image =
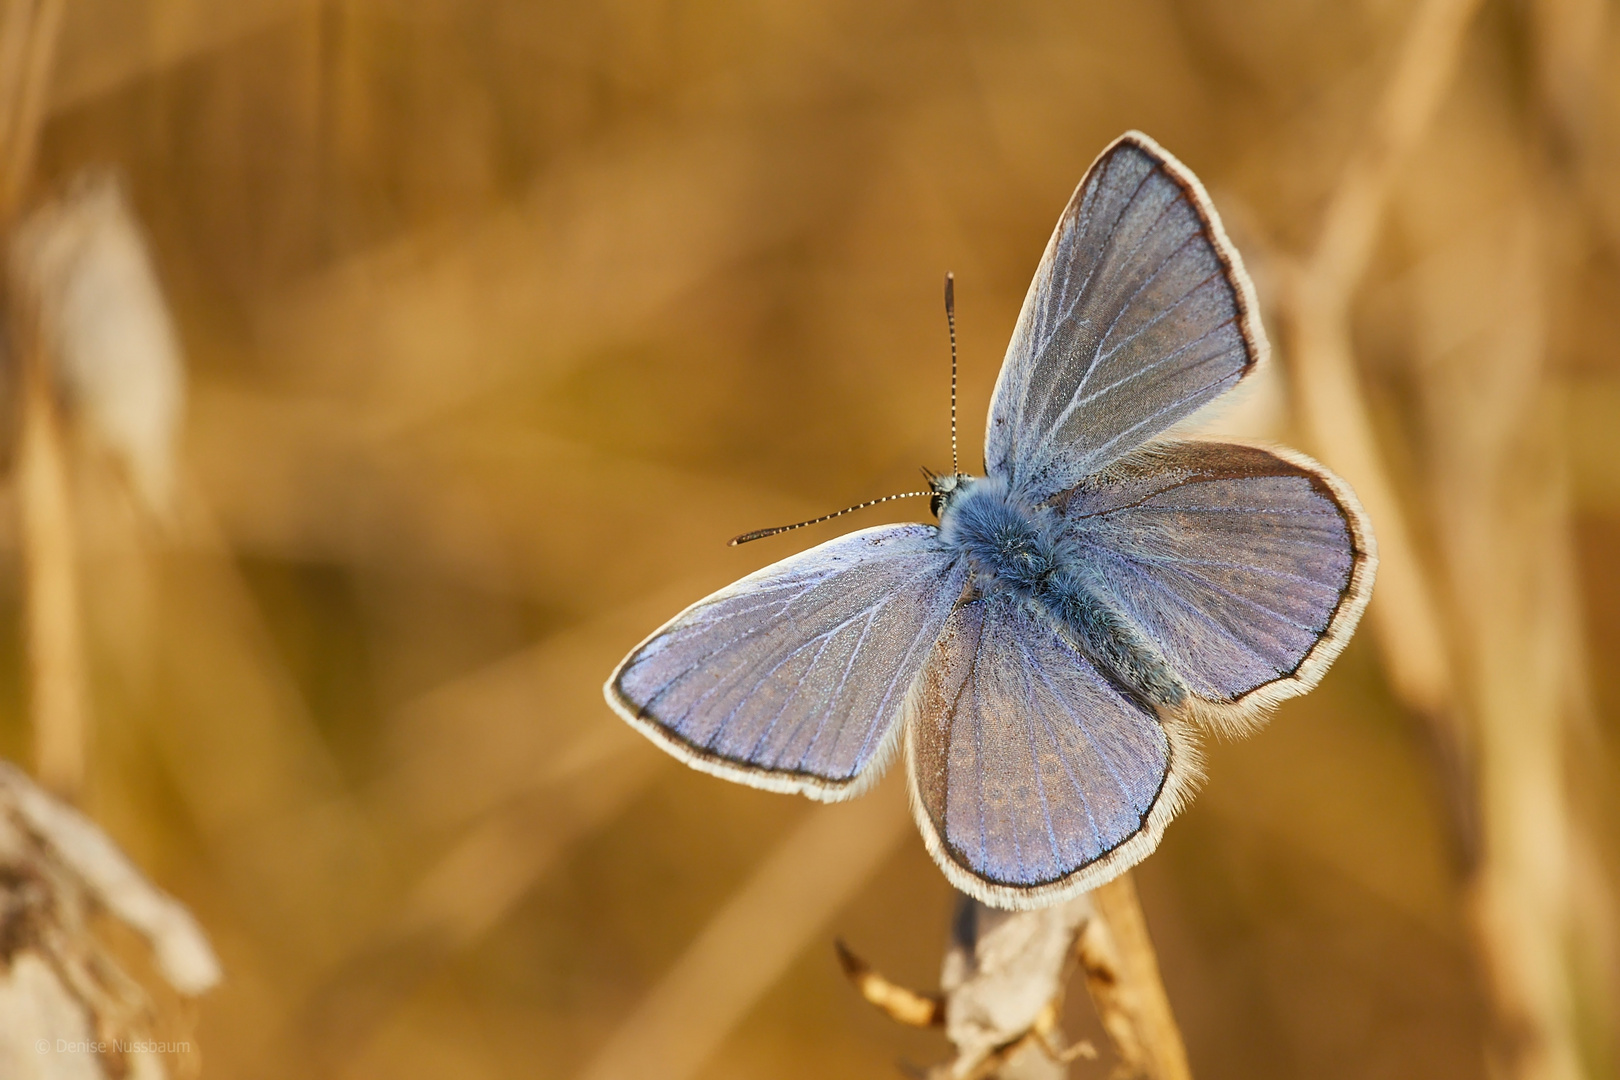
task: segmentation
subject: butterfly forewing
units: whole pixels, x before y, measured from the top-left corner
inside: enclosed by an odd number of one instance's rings
[[[966,571],[943,553],[933,526],[905,525],[870,529],[837,538],[758,572],[687,609],[631,653],[607,683],[608,703],[655,741],[698,768],[757,786],[835,800],[855,793],[875,773],[892,747],[904,700],[941,627],[962,593]]]
[[[933,855],[956,886],[984,901],[1001,907],[1027,907],[1049,902],[1112,876],[1151,851],[1195,768],[1189,750],[1145,707],[1110,683],[1036,607],[1003,593],[993,593],[960,607],[949,619],[913,697],[906,735],[914,808]]]
[[[986,447],[986,468],[1024,498],[1036,503],[1068,488],[1135,449],[1236,384],[1262,360],[1266,349],[1249,282],[1197,178],[1152,140],[1133,131],[1117,141],[1092,165],[1061,217],[1026,297],[991,403]]]
[[[1077,488],[1061,501],[1059,509],[1096,588],[1146,633],[1196,696],[1221,705],[1247,710],[1308,690],[1348,638],[1367,601],[1375,559],[1370,530],[1349,489],[1320,466],[1301,455],[1239,445],[1184,442],[1163,444],[1122,463]],[[1216,712],[1213,719],[1240,720],[1239,714]]]

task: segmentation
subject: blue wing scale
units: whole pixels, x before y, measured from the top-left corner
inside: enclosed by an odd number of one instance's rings
[[[609,703],[649,737],[694,766],[754,785],[830,799],[849,797],[876,776],[892,747],[904,700],[940,629],[964,589],[965,572],[940,545],[936,528],[906,524],[869,529],[841,537],[773,565],[688,608],[629,655],[605,687]]]
[[[1194,696],[1206,704],[1201,715],[1219,725],[1249,723],[1263,706],[1310,689],[1353,631],[1369,595],[1376,556],[1370,527],[1349,489],[1314,461],[1295,453],[1250,446],[1200,442],[1162,443],[1085,482],[1058,501],[1069,540],[1094,587],[1151,639]]]
[[[986,469],[1031,503],[1046,500],[1118,460],[1235,385],[1261,363],[1268,351],[1251,286],[1203,188],[1190,172],[1148,137],[1132,131],[1103,152],[1082,181],[1060,219],[1024,302],[991,404],[986,449]]]
[[[914,811],[933,855],[957,887],[997,906],[1033,907],[1107,879],[1149,853],[1196,776],[1196,755],[1180,731],[1112,684],[1036,605],[996,592],[964,605],[949,618],[913,698],[906,730]]]

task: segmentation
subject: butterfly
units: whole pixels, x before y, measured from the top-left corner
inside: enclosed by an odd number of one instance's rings
[[[1201,779],[1198,732],[1248,733],[1272,705],[1314,687],[1351,636],[1370,595],[1377,560],[1372,530],[1350,487],[1319,464],[1292,450],[1172,437],[1169,429],[1256,372],[1269,354],[1253,288],[1202,184],[1148,136],[1129,131],[1096,158],[1062,214],[1024,302],[989,406],[984,475],[930,476],[934,524],[893,524],[849,533],[767,567],[690,606],[631,651],[605,683],[608,704],[648,738],[694,768],[760,788],[837,802],[866,790],[903,746],[913,813],[931,855],[955,887],[996,908],[1042,907],[1104,883],[1148,856]]]

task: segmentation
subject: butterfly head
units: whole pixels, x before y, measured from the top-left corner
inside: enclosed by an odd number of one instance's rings
[[[930,508],[936,518],[942,518],[947,508],[973,486],[975,478],[966,474],[954,473],[945,475],[928,474],[929,485],[932,492]]]

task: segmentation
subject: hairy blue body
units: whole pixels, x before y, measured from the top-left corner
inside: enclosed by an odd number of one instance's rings
[[[1145,696],[1151,705],[1179,706],[1188,690],[1144,634],[1087,579],[1092,571],[1071,544],[1064,543],[1057,514],[1048,507],[1026,505],[1011,497],[999,479],[961,476],[937,478],[935,502],[943,543],[971,564],[979,592],[1009,591],[1046,612],[1092,660],[1108,672],[1123,689]]]

